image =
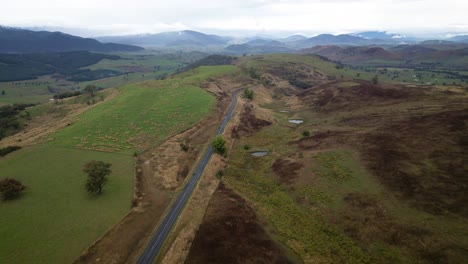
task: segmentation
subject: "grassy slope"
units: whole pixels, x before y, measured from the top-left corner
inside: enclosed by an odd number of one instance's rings
[[[270,55],[265,55],[246,58],[245,66],[248,68],[252,67],[264,70],[283,63],[285,64],[285,68],[290,67],[289,63],[294,63],[298,65],[306,65],[317,69],[322,72],[326,73],[327,75],[338,79],[342,76],[346,79],[356,79],[370,80],[377,74],[380,82],[386,82],[425,84],[429,83],[434,84],[464,84],[460,79],[455,79],[444,73],[431,72],[427,71],[422,71],[410,69],[402,69],[394,68],[385,73],[373,68],[365,69],[354,69],[346,66],[342,68],[337,66],[333,61],[326,61],[314,55],[282,54],[268,54]]]
[[[58,92],[69,91],[70,89],[83,88],[90,84],[105,88],[115,87],[131,83],[157,79],[164,75],[173,73],[178,67],[182,67],[189,63],[203,56],[190,53],[158,55],[150,55],[146,54],[140,55],[132,53],[117,54],[123,58],[119,60],[111,60],[105,59],[93,65],[83,68],[86,69],[96,70],[105,69],[116,70],[123,73],[130,72],[127,79],[122,75],[91,81],[85,81],[77,83],[59,78],[49,75],[42,76],[37,79],[13,82],[0,82],[0,92],[5,89],[6,95],[0,95],[0,105],[16,103],[41,103],[46,102],[54,95],[48,90],[47,86],[51,87]],[[14,85],[14,83],[19,83],[19,85]]]
[[[10,155],[0,161],[1,176],[13,177],[22,181],[27,187],[21,199],[0,204],[0,261],[4,263],[70,263],[75,258],[94,240],[103,233],[129,210],[133,187],[133,159],[129,156],[110,153],[104,153],[62,148],[53,148],[46,146],[38,146],[24,149]],[[84,190],[85,177],[81,170],[86,162],[93,159],[107,161],[112,163],[112,173],[101,197],[95,198],[88,195]]]
[[[83,114],[79,119],[85,122],[80,121],[54,135],[55,140],[50,144],[55,145],[127,153],[132,153],[146,149],[157,144],[170,135],[181,131],[197,122],[211,110],[216,100],[206,92],[193,86],[210,76],[228,73],[235,70],[235,67],[203,67],[192,72],[186,73],[177,78],[130,85],[120,88],[122,95],[110,101],[104,103]]]
[[[422,100],[405,100],[398,104],[358,107],[352,110],[346,110],[329,113],[306,109],[284,113],[277,112],[288,108],[279,101],[265,106],[276,112],[275,117],[278,123],[264,129],[252,137],[242,138],[236,142],[224,180],[232,187],[254,203],[258,212],[267,218],[280,233],[280,239],[306,260],[348,263],[356,263],[356,256],[371,255],[374,263],[421,263],[443,261],[445,256],[454,263],[459,263],[466,256],[467,236],[466,220],[461,217],[429,214],[411,206],[408,200],[403,199],[386,189],[379,180],[364,168],[362,160],[356,149],[350,149],[354,139],[350,137],[334,142],[331,148],[324,143],[306,151],[288,143],[301,139],[303,131],[308,130],[313,135],[328,131],[352,130],[362,133],[367,130],[364,125],[344,125],[339,122],[350,116],[366,116],[377,124],[371,123],[367,129],[372,129],[392,119],[388,116],[401,118],[411,113],[412,109],[424,109],[436,105],[451,105],[449,99],[456,102],[455,98],[443,97],[436,100],[429,96]],[[291,185],[285,185],[271,169],[273,162],[280,157],[291,157],[305,165]],[[247,151],[243,149],[244,144],[256,149],[268,149],[271,153],[268,157],[252,158]],[[296,126],[287,123],[287,118],[304,118],[305,124]],[[359,254],[352,250],[358,246],[365,249]],[[348,81],[337,86],[346,87],[352,84]],[[349,251],[339,251],[344,246]],[[382,118],[374,118],[377,112]],[[351,241],[348,235],[353,236]]]
[[[146,138],[151,144],[156,144],[168,136],[186,128],[203,118],[214,107],[215,99],[206,92],[194,86],[207,77],[236,71],[236,67],[203,67],[172,80],[136,84],[120,88],[122,94],[89,110],[81,115],[79,120],[64,130],[56,133],[57,140],[37,146],[25,148],[0,160],[1,177],[14,177],[23,181],[27,188],[21,199],[6,203],[0,202],[0,263],[70,263],[94,240],[115,223],[129,210],[133,187],[133,160],[131,155],[140,145],[124,148],[117,148],[117,146],[132,146],[124,141],[138,132],[155,133],[155,136]],[[108,161],[113,164],[113,172],[102,196],[96,199],[89,197],[84,190],[85,175],[81,171],[84,163],[92,159]],[[90,133],[89,144],[99,142],[107,146],[112,146],[113,153],[79,150],[73,138],[81,136]],[[111,136],[105,137],[104,133],[116,133],[123,140],[116,144]],[[33,115],[41,114],[45,109],[38,109]],[[101,134],[91,134],[97,127]]]
[[[272,174],[272,165],[275,159],[292,152],[291,146],[286,146],[287,142],[293,139],[296,135],[286,126],[287,120],[283,118],[283,124],[265,128],[253,137],[243,138],[236,142],[224,178],[225,182],[253,203],[255,208],[260,215],[268,220],[279,234],[278,239],[302,257],[305,263],[341,263],[345,262],[352,263],[371,263],[371,258],[364,252],[348,237],[342,234],[335,228],[324,220],[321,212],[304,210],[290,194],[288,188],[279,184]],[[252,146],[256,149],[268,149],[272,154],[261,158],[252,158],[249,151],[244,150],[243,145]],[[300,155],[300,151],[296,153]]]

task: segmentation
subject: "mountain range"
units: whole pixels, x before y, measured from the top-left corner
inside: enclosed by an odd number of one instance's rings
[[[189,45],[198,46],[207,46],[224,45],[228,43],[232,38],[227,37],[223,37],[215,35],[210,35],[195,31],[187,30],[183,31],[171,32],[166,32],[155,34],[130,35],[128,36],[119,36],[99,37],[95,39],[105,43],[110,42],[125,44],[137,45],[146,46],[164,46],[168,47]]]
[[[143,48],[136,46],[111,43],[102,43],[94,39],[78,37],[60,32],[39,31],[35,31],[6,27],[0,27],[0,53],[39,53],[56,52],[79,51],[106,52],[129,51],[136,51],[143,50]]]
[[[323,34],[309,38],[301,35],[294,35],[286,38],[258,37],[245,39],[207,34],[191,30],[135,35],[99,37],[95,39],[79,37],[59,32],[37,31],[16,28],[0,27],[0,53],[34,53],[77,51],[81,50],[95,52],[137,51],[142,50],[141,46],[148,48],[169,49],[200,50],[232,54],[258,53],[293,52],[318,46],[327,46],[332,45],[344,48],[355,46],[379,46],[386,49],[394,46],[419,44],[432,49],[449,49],[464,48],[463,44],[468,44],[468,35],[458,36],[443,40],[418,40],[394,33],[390,33],[383,31],[371,31],[349,34],[334,35],[330,34]],[[319,47],[320,52],[324,52],[323,47]]]

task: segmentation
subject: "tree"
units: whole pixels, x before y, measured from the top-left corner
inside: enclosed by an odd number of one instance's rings
[[[244,97],[245,97],[249,99],[253,99],[254,95],[254,92],[251,90],[247,88],[244,90]]]
[[[0,181],[0,192],[2,195],[3,200],[10,200],[16,198],[19,194],[22,191],[26,188],[21,182],[15,179],[10,178],[6,178]]]
[[[86,185],[86,189],[89,193],[94,194],[101,194],[103,187],[107,181],[107,177],[112,171],[110,170],[111,164],[106,162],[93,160],[85,164],[83,171],[88,175]]]
[[[227,142],[219,135],[215,137],[211,143],[211,144],[213,148],[214,152],[220,155],[225,156],[227,151],[225,144]]]
[[[91,95],[89,96],[94,96],[96,91],[97,91],[97,89],[95,85],[87,85],[84,89],[84,91],[85,93]]]
[[[2,96],[6,94],[5,90],[2,90],[1,94]]]

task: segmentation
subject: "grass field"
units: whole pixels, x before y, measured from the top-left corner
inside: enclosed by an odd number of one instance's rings
[[[51,136],[55,140],[32,147],[26,147],[0,160],[1,178],[13,177],[22,181],[28,187],[20,199],[9,202],[0,202],[0,263],[69,263],[75,259],[97,238],[107,230],[129,211],[133,194],[133,154],[148,147],[156,145],[168,137],[189,127],[208,115],[214,109],[215,99],[212,95],[196,86],[206,78],[237,71],[235,67],[204,67],[182,75],[178,78],[132,84],[119,88],[119,95],[92,108],[81,114],[76,122]],[[102,196],[95,198],[89,196],[84,188],[86,178],[82,170],[84,164],[90,160],[103,160],[111,163],[113,172],[110,176]],[[50,112],[50,105],[41,105],[31,110],[31,117]]]
[[[116,54],[122,58],[118,60],[104,59],[95,64],[82,68],[93,70],[113,70],[122,73],[119,75],[98,80],[75,82],[64,79],[63,76],[49,75],[42,76],[36,79],[12,82],[0,82],[0,92],[5,91],[5,95],[0,95],[0,105],[19,103],[43,103],[48,101],[56,93],[68,91],[76,89],[82,89],[88,85],[93,84],[101,88],[110,88],[137,82],[159,79],[164,76],[171,74],[182,68],[188,64],[202,58],[207,55],[200,53],[194,52],[171,54],[153,54],[153,52],[147,51],[143,53],[122,53]]]
[[[0,204],[0,263],[70,263],[94,240],[105,232],[108,228],[119,220],[130,208],[133,189],[133,157],[126,155],[79,150],[46,146],[42,145],[22,149],[0,160],[1,177],[13,177],[22,181],[28,187],[20,199]],[[94,159],[112,163],[112,173],[109,177],[109,181],[103,191],[103,195],[97,198],[88,195],[84,190],[84,186],[86,178],[81,169],[86,162]]]
[[[79,121],[54,135],[52,145],[125,153],[130,154],[144,150],[159,143],[168,136],[177,133],[201,120],[209,111],[213,110],[215,99],[208,93],[194,86],[206,78],[235,71],[236,67],[203,67],[182,75],[177,78],[129,85],[119,88],[122,94],[114,99],[103,103],[88,111],[81,116]]]

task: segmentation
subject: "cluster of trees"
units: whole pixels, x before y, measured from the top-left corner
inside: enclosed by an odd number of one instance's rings
[[[64,92],[59,94],[55,94],[53,97],[55,100],[60,99],[61,99],[77,96],[81,95],[81,91],[74,91],[72,92]]]
[[[20,115],[21,111],[25,110],[26,108],[35,104],[15,104],[13,105],[9,105],[0,107],[0,139],[15,133],[21,129],[21,124],[19,120]],[[26,116],[30,116],[27,113]]]
[[[74,52],[47,53],[27,54],[0,54],[0,81],[17,81],[35,79],[40,76],[54,73],[58,73],[71,76],[75,73],[87,71],[79,68],[94,64],[103,59],[108,59],[115,60],[120,58],[119,56],[93,53],[85,51],[78,51]]]

